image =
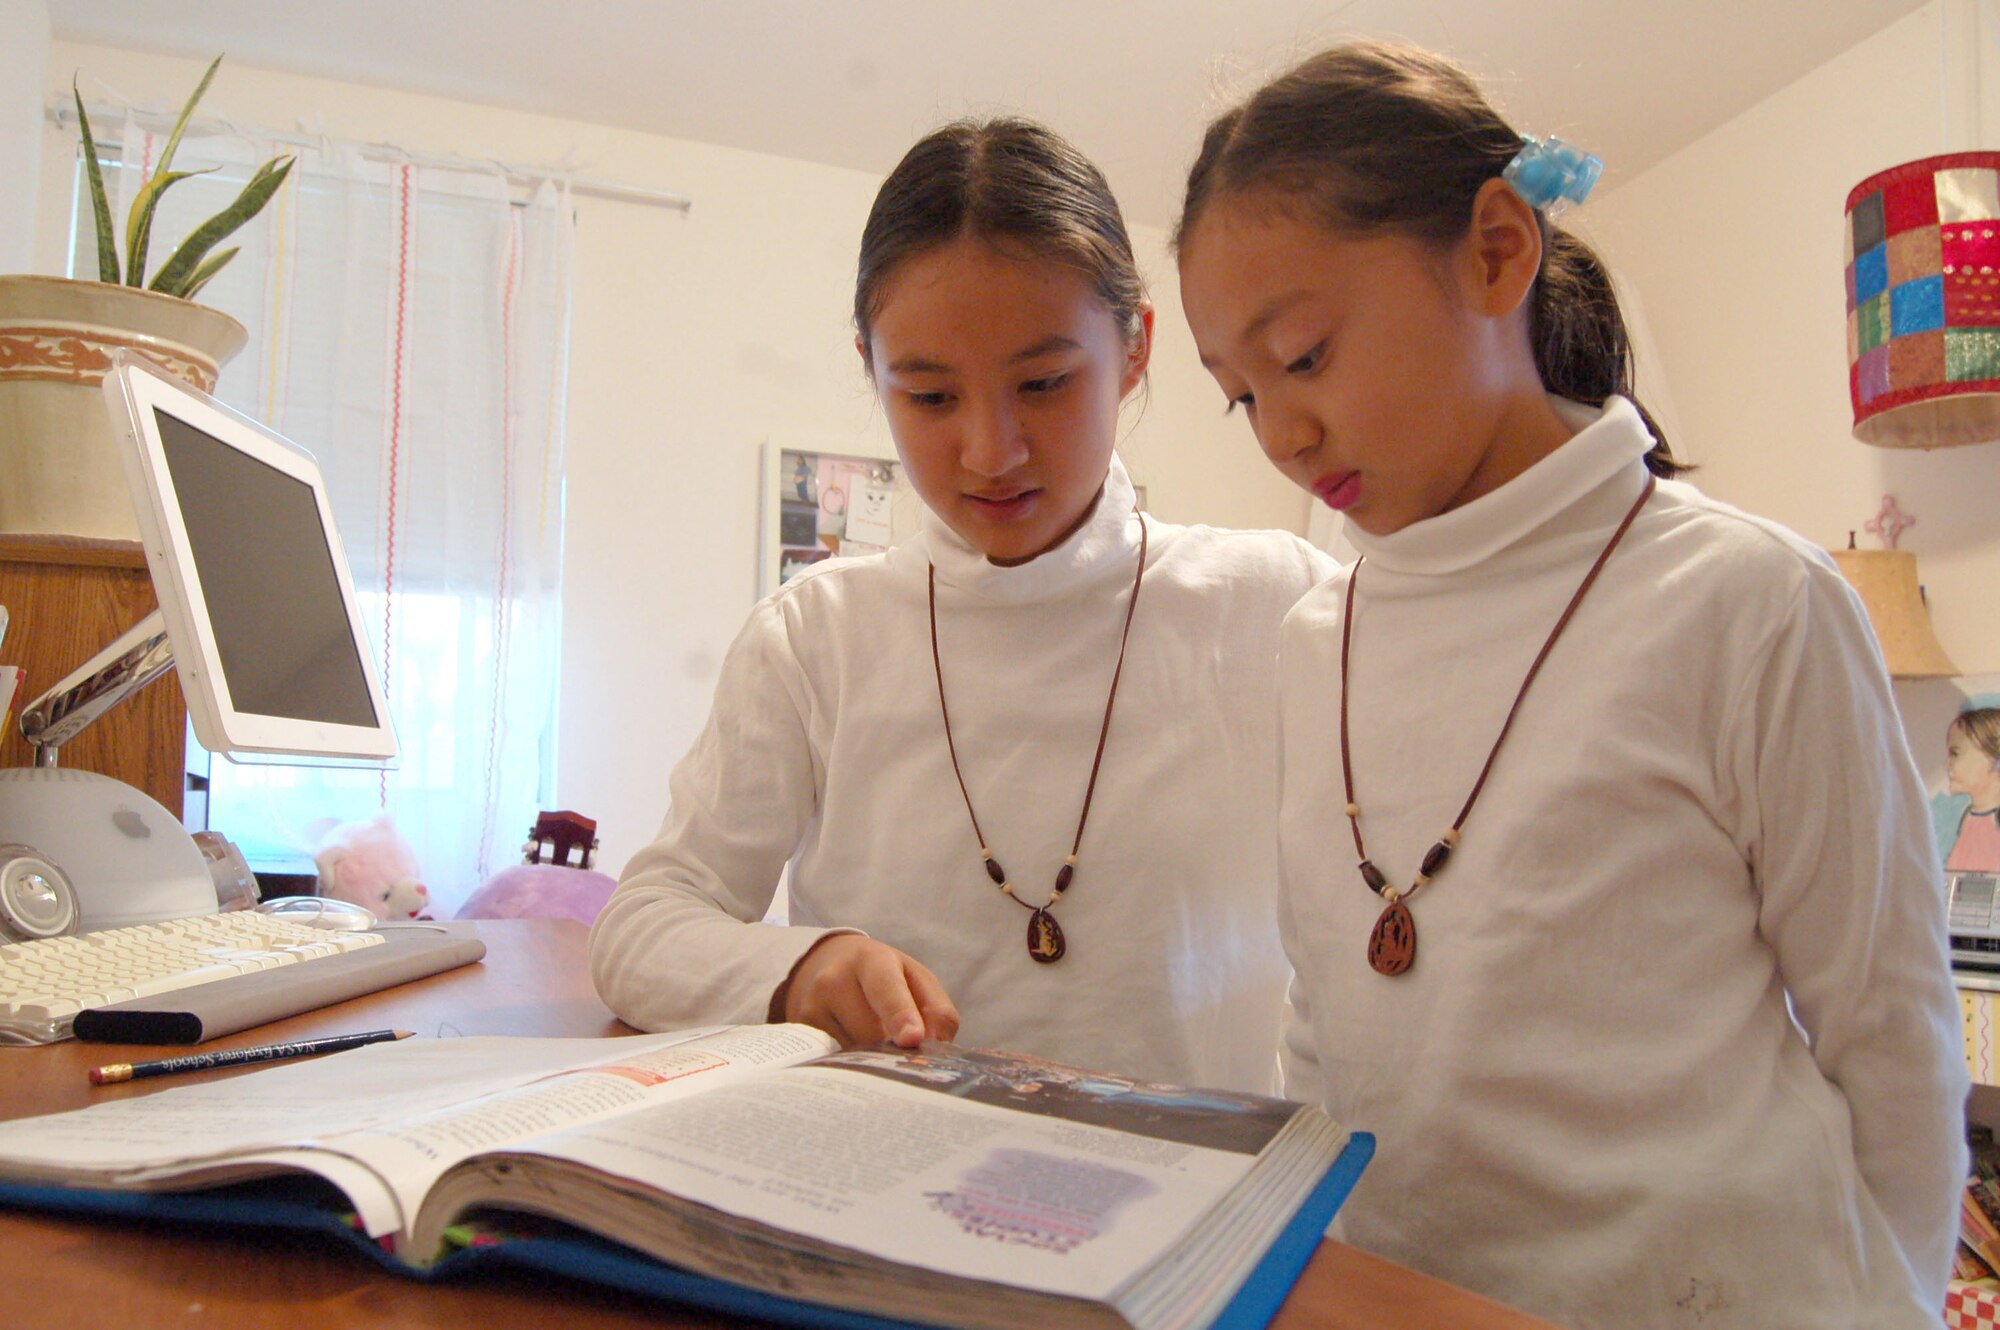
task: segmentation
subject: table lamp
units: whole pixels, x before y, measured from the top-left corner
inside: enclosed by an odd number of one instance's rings
[[[1841,571],[1860,596],[1883,653],[1885,663],[1892,678],[1907,679],[1954,677],[1959,673],[1935,637],[1918,584],[1915,553],[1896,549],[1868,550],[1855,548],[1831,551]]]
[[[1901,679],[1954,677],[1959,673],[1936,639],[1918,579],[1914,553],[1896,548],[1902,532],[1916,521],[1900,509],[1893,495],[1884,495],[1880,512],[1864,523],[1864,529],[1882,539],[1887,547],[1879,550],[1858,549],[1850,532],[1849,548],[1831,552],[1844,577],[1859,595],[1880,646],[1890,677]]]

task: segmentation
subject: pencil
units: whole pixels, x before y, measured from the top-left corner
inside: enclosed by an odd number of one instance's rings
[[[385,1029],[374,1031],[196,1054],[150,1062],[111,1064],[89,1071],[90,1083],[100,1086],[149,1077],[337,1052],[373,1043],[411,1038],[413,1031]]]

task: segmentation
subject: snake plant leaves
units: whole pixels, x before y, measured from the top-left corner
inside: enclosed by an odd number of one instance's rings
[[[196,106],[211,84],[223,56],[218,55],[208,67],[199,83],[184,105],[161,152],[154,173],[135,197],[128,213],[126,237],[126,282],[135,287],[143,285],[152,218],[159,197],[169,186],[193,173],[175,173],[170,170],[172,160]]]
[[[232,247],[212,255],[201,263],[189,277],[184,288],[179,294],[184,298],[191,300],[223,266],[227,264],[239,251],[239,247]]]
[[[126,278],[128,285],[142,286],[153,216],[160,198],[168,187],[181,180],[211,172],[213,167],[191,172],[168,171],[162,167],[147,180],[135,198],[129,215],[127,237]]]
[[[201,225],[182,242],[150,284],[150,289],[167,294],[185,297],[208,251],[256,215],[286,179],[295,159],[288,156],[266,162],[245,186],[231,205]],[[212,267],[202,278],[213,277]]]
[[[82,146],[94,215],[98,255],[99,281],[116,285],[120,280],[120,271],[109,207],[95,144],[77,85],[73,78],[73,95],[79,119]]]
[[[150,290],[187,299],[199,290],[239,251],[234,247],[207,258],[213,247],[256,215],[282,184],[295,160],[288,156],[265,161],[227,209],[206,221],[185,239],[150,283]],[[197,105],[214,78],[222,57],[217,55],[186,102],[150,176],[139,189],[127,214],[123,282],[134,287],[143,286],[151,233],[159,201],[170,185],[219,167],[190,172],[171,171],[170,164]],[[122,280],[116,232],[109,208],[96,145],[75,79],[72,86],[91,197],[97,242],[99,280],[114,285]]]

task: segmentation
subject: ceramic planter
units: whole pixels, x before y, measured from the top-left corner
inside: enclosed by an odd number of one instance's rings
[[[117,348],[134,350],[204,391],[213,389],[220,366],[240,350],[248,337],[243,324],[213,308],[144,290],[97,282],[19,275],[0,277],[0,532],[138,539],[137,526],[100,385]]]

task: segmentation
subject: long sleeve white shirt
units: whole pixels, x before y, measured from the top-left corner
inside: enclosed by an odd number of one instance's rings
[[[1129,479],[1116,461],[1086,526],[1027,565],[997,568],[932,517],[916,539],[879,557],[830,561],[807,570],[758,606],[726,658],[707,726],[670,778],[670,807],[659,839],[633,858],[592,933],[593,976],[611,1009],[640,1028],[764,1020],[771,994],[799,957],[831,927],[852,927],[909,953],[937,974],[962,1014],[959,1040],[1147,1078],[1255,1090],[1273,1089],[1286,968],[1275,927],[1276,641],[1285,610],[1336,565],[1295,535],[1174,526],[1149,519],[1149,557],[1075,880],[1054,911],[1069,947],[1061,961],[1040,965],[1026,951],[1028,911],[1000,894],[986,874],[946,748],[928,633],[926,569],[937,564],[939,648],[959,761],[980,825],[1023,900],[1043,902],[1075,836],[1137,563],[1139,528]],[[788,859],[788,927],[760,923]]]
[[[1379,1151],[1343,1211],[1337,1231],[1358,1245],[1565,1324],[1598,1329],[1935,1326],[1955,1235],[1967,1083],[1948,962],[1940,877],[1920,787],[1860,605],[1824,554],[1783,529],[1663,481],[1585,600],[1527,696],[1448,866],[1410,900],[1418,942],[1412,970],[1388,979],[1368,968],[1365,944],[1384,903],[1362,883],[1347,822],[1337,743],[1343,574],[1307,596],[1287,619],[1282,640],[1281,872],[1285,944],[1298,973],[1286,1039],[1287,1090],[1378,1136]],[[1383,538],[1349,530],[1361,554],[1349,683],[1354,789],[1368,856],[1401,889],[1464,801],[1536,650],[1644,483],[1647,436],[1631,404],[1616,398],[1603,412],[1557,404],[1580,434],[1494,494]]]

